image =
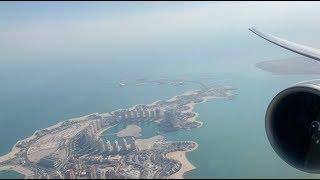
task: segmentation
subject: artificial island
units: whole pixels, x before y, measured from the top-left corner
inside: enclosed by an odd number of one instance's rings
[[[25,139],[18,141],[13,147],[10,153],[0,157],[0,170],[13,170],[25,175],[25,178],[50,178],[69,179],[78,178],[82,179],[125,178],[183,178],[184,173],[195,168],[186,158],[185,153],[193,150],[197,148],[197,143],[192,141],[167,141],[161,133],[176,131],[182,129],[186,129],[199,128],[203,123],[197,120],[198,114],[192,111],[195,104],[204,102],[218,98],[232,98],[235,94],[235,88],[227,86],[213,86],[204,88],[200,90],[190,91],[165,101],[161,100],[148,105],[140,104],[124,109],[120,109],[107,113],[95,113],[81,117],[69,119],[47,128],[35,131],[33,135]],[[142,122],[154,122],[159,128],[159,134],[149,138],[144,139],[140,137],[141,128],[138,125]],[[118,138],[114,139],[103,139],[102,134],[111,128],[123,123],[127,127],[116,133]]]

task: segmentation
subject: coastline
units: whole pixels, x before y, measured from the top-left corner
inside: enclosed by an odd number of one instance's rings
[[[189,152],[193,151],[198,148],[198,145],[195,141],[196,145],[193,149],[185,151],[179,151],[171,152],[166,154],[166,157],[177,160],[181,162],[182,166],[179,171],[173,174],[166,178],[171,179],[184,179],[184,174],[189,171],[196,169],[196,168],[187,158],[187,152]]]
[[[182,165],[178,172],[175,173],[167,177],[167,179],[183,179],[186,172],[196,169],[196,167],[189,161],[187,157],[187,153],[193,151],[198,148],[199,144],[193,141],[191,142],[195,143],[195,147],[191,149],[184,151],[176,151],[165,154],[165,157],[179,161],[181,164]],[[158,135],[150,138],[144,139],[137,139],[137,147],[141,150],[147,150],[151,148],[154,144],[159,142],[164,141],[165,137],[160,135]]]
[[[43,130],[53,130],[60,127],[60,126],[64,126],[64,122],[76,122],[82,124],[79,126],[88,126],[89,121],[95,118],[95,116],[103,117],[111,116],[112,113],[120,109],[107,113],[92,113],[84,116],[73,118],[68,119],[48,127],[41,130],[36,130],[31,136],[24,139],[18,141],[13,147],[9,153],[2,156],[0,156],[0,164],[8,160],[15,158],[19,152],[23,152],[24,149],[20,149],[17,145],[21,145],[19,143],[27,143],[34,139],[38,137],[37,133]],[[172,159],[178,160],[182,165],[178,172],[175,173],[166,178],[173,179],[183,179],[184,174],[189,171],[196,169],[196,168],[192,163],[188,161],[187,156],[187,152],[195,150],[199,145],[195,142],[195,147],[189,150],[185,151],[181,151],[169,152],[165,156]],[[196,122],[200,124],[195,128],[200,128],[203,124],[203,122],[198,120],[199,114],[193,111],[195,106],[195,105],[203,103],[213,99],[223,98],[227,98],[233,95],[230,91],[226,96],[222,97],[214,95],[203,96],[201,101],[194,101],[190,100],[182,105],[189,107],[184,110],[180,111],[184,113],[190,112],[195,115],[184,120],[190,122]],[[34,146],[38,147],[42,146],[49,147],[58,143],[58,141],[47,143],[42,143],[42,141],[49,142],[48,138],[53,138],[58,137],[55,139],[64,138],[68,139],[73,134],[68,132],[70,128],[74,128],[79,129],[79,127],[68,127],[68,128],[61,131],[63,132],[55,132],[49,136],[42,137],[35,142],[33,142],[27,150],[27,158],[32,160],[29,155],[30,155],[29,151],[35,149]],[[136,139],[137,147],[141,150],[146,150],[151,148],[154,143],[163,141],[164,143],[165,139],[162,135],[157,135],[147,139]],[[17,172],[25,176],[25,178],[32,177],[36,173],[29,169],[18,164],[8,165],[4,165],[2,166],[0,165],[0,171],[7,170],[12,170]],[[134,125],[128,125],[126,128],[117,133],[118,137],[128,136],[141,137],[141,127]],[[126,109],[133,109],[140,105],[149,106],[157,105],[162,106],[162,102],[173,102],[179,100],[179,97],[186,95],[197,95],[197,91],[187,91],[181,95],[177,95],[166,101],[162,100],[155,101],[150,104],[137,104]],[[117,125],[117,124],[101,129],[95,136],[97,138],[101,136],[103,132]],[[38,157],[39,155],[37,151],[31,153]],[[47,151],[51,151],[52,148],[43,148]],[[164,106],[159,108],[166,110],[166,103]],[[155,122],[163,120],[161,118]],[[38,159],[33,160],[38,162]]]
[[[195,106],[196,105],[200,103],[195,103],[193,102],[185,105],[189,107],[190,108],[181,112],[187,113],[185,112],[194,113],[195,113],[195,116],[187,119],[188,122],[197,122],[201,124],[196,128],[198,128],[202,127],[203,123],[202,121],[198,121],[199,114],[198,113],[193,111],[193,110]],[[204,100],[203,102],[205,102]]]
[[[20,148],[18,148],[15,146],[13,146],[13,147],[9,153],[2,156],[0,156],[0,162],[3,162],[14,158],[16,154],[20,152]],[[1,165],[0,167],[1,169]]]
[[[28,179],[32,177],[34,174],[34,172],[28,169],[21,166],[13,166],[5,165],[7,166],[2,166],[0,167],[0,171],[14,171],[24,176],[24,179]]]

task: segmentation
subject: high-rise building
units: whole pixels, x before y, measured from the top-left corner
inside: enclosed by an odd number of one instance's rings
[[[99,139],[100,151],[101,152],[107,151],[106,150],[106,143],[101,139]]]
[[[117,140],[113,141],[115,142],[116,151],[119,152],[120,152],[121,148],[119,145],[119,144]]]
[[[113,113],[115,117],[117,122],[121,121],[122,119],[122,115],[120,110],[116,110],[118,111],[114,111]]]
[[[67,170],[65,175],[65,179],[75,179],[75,173],[73,169],[68,169],[70,170]]]
[[[172,121],[175,117],[175,112],[173,111],[168,110],[170,111],[165,111],[164,114],[164,121]]]
[[[125,138],[123,138],[124,145],[126,150],[130,149],[130,144],[129,146]]]
[[[160,118],[160,109],[157,108],[155,111],[155,118],[158,118],[156,119]]]
[[[100,179],[105,179],[105,174],[102,169],[99,168],[97,171],[97,178]]]
[[[107,170],[105,173],[105,178],[110,179],[118,178],[118,177],[117,173],[113,170]]]
[[[152,110],[149,110],[149,116],[152,120],[153,116]]]
[[[142,112],[144,112],[144,116],[145,118],[149,118],[149,111],[145,110]]]
[[[147,114],[148,118],[151,118],[151,114],[150,110],[147,110]]]
[[[97,171],[98,169],[96,165],[92,165],[90,168],[90,173],[91,177],[89,178],[93,179],[96,179],[97,177]]]
[[[129,119],[131,118],[131,111],[126,111],[126,118]]]
[[[121,114],[122,120],[126,119],[126,111],[122,111]]]
[[[104,119],[103,117],[102,123],[102,127],[108,126],[111,122],[112,124],[113,118],[114,117],[105,117]]]
[[[122,151],[126,149],[126,147],[124,143],[123,138],[121,138],[120,140],[119,138],[118,144],[121,150]]]
[[[116,116],[118,121],[124,119],[124,115],[123,110],[118,110],[114,112],[115,116]]]
[[[91,123],[88,128],[89,128],[88,131],[88,135],[92,137],[93,137],[96,132],[96,130],[95,126]]]
[[[136,149],[135,140],[135,139],[132,135],[131,140],[131,146],[130,144],[131,148],[132,149]]]
[[[137,112],[138,111],[134,110],[132,112],[132,118],[137,118]]]
[[[102,129],[103,125],[102,124],[102,120],[97,120],[96,122],[97,126],[97,130],[100,131]]]
[[[160,127],[164,130],[169,131],[173,130],[179,126],[179,121],[177,121],[176,116],[177,116],[177,112],[173,110],[168,110],[164,112],[164,117],[162,121],[160,123]]]
[[[106,142],[106,148],[109,153],[111,153],[113,151],[113,147],[110,141],[108,139]]]
[[[93,127],[95,132],[98,132],[99,131],[97,122],[96,121],[92,123]]]
[[[153,110],[149,110],[149,114],[150,118],[154,118],[155,116],[155,111]]]
[[[138,110],[138,117],[141,118],[143,117],[143,111],[142,110]]]
[[[89,135],[90,137],[93,133],[92,130],[89,126],[85,131],[85,133]]]

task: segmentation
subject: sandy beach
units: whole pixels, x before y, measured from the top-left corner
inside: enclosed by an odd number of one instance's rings
[[[181,162],[182,166],[180,170],[174,174],[168,177],[168,179],[183,179],[183,174],[194,169],[196,169],[196,167],[191,164],[188,160],[186,154],[188,152],[195,150],[198,146],[198,144],[196,144],[195,148],[192,149],[188,151],[179,151],[171,152],[167,154],[166,153],[166,157],[171,158],[177,160]]]
[[[186,155],[188,155],[185,153],[195,150],[198,146],[197,142],[196,145],[194,148],[187,151],[179,151],[171,152],[166,154],[166,157],[177,160],[180,162],[181,162],[182,166],[180,170],[174,174],[168,177],[168,179],[183,179],[183,177],[184,173],[192,170],[196,168],[196,167],[191,164],[188,160]],[[146,139],[138,139],[136,140],[137,146],[140,149],[138,150],[143,150],[150,149],[153,145],[154,143],[158,141],[162,141],[164,137],[159,135]]]

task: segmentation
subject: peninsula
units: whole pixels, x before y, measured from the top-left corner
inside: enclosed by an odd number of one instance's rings
[[[197,119],[198,115],[193,110],[194,105],[218,98],[230,98],[234,96],[235,88],[224,86],[214,86],[204,88],[200,90],[190,91],[178,96],[176,96],[166,101],[162,100],[157,101],[151,104],[139,104],[129,108],[116,110],[108,113],[95,113],[81,117],[66,120],[50,127],[40,130],[35,131],[33,135],[25,139],[19,141],[13,146],[12,151],[0,158],[0,170],[13,170],[25,175],[25,178],[92,178],[90,179],[103,178],[183,178],[184,173],[196,168],[186,159],[186,152],[192,151],[198,147],[198,143],[191,141],[166,141],[164,136],[159,135],[146,139],[141,138],[141,128],[137,125],[141,122],[152,121],[158,125],[161,133],[183,129],[199,128],[203,124]],[[112,127],[122,123],[126,125],[126,128],[116,133],[118,139],[108,139],[106,140],[101,137],[102,133]]]
[[[255,64],[256,67],[262,70],[270,72],[275,75],[319,75],[320,73],[320,63],[309,58],[303,57],[296,57],[294,58],[290,58],[273,60],[269,60],[260,62]]]

